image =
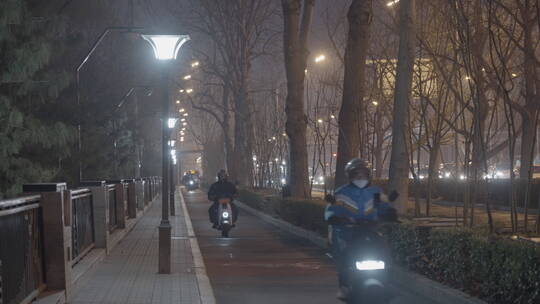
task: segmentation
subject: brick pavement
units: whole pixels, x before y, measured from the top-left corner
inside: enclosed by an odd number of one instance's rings
[[[206,302],[201,300],[199,285],[201,274],[200,264],[198,270],[199,278],[197,277],[191,245],[190,237],[185,218],[179,195],[177,195],[176,204],[176,216],[170,218],[172,227],[172,273],[167,275],[157,274],[158,264],[158,229],[161,213],[161,201],[157,200],[143,216],[130,233],[114,248],[112,252],[79,279],[74,287],[69,303],[78,304],[87,304],[102,303],[106,304],[119,303],[141,304],[174,303],[186,304]],[[209,286],[203,286],[202,293],[208,293]],[[202,273],[205,278],[204,264],[202,265]]]

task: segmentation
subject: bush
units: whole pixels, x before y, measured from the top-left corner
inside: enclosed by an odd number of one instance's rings
[[[540,303],[540,248],[535,244],[498,238],[489,238],[464,229],[436,229],[432,230],[422,229],[409,225],[394,225],[386,227],[384,232],[388,239],[396,262],[433,279],[464,291],[470,294],[486,300],[491,303]]]
[[[244,189],[239,189],[239,200],[249,206],[270,215],[279,217],[286,221],[298,226],[318,233],[323,236],[327,236],[327,225],[324,219],[324,210],[326,206],[326,202],[314,199],[298,199],[288,198],[284,199],[275,195],[265,195]]]
[[[467,180],[461,180],[457,182],[451,179],[435,179],[433,182],[432,193],[432,197],[438,197],[445,201],[454,202],[463,202],[467,184]],[[488,200],[492,205],[510,207],[509,201],[510,183],[509,179],[493,179],[488,181],[487,186]],[[413,198],[416,194],[421,198],[427,197],[427,180],[423,179],[416,183],[413,179],[409,181],[409,196]],[[526,188],[527,184],[526,180],[522,180],[516,179],[514,183],[514,191],[516,200],[518,207],[524,207]],[[532,179],[530,190],[531,194],[529,208],[536,208],[538,205],[538,200],[540,196],[540,179]],[[374,180],[372,183],[386,190],[388,181],[386,180]],[[485,203],[482,200],[477,203]]]
[[[464,229],[433,229],[406,224],[388,224],[381,229],[387,239],[396,263],[445,284],[461,290],[492,303],[540,303],[540,247],[533,243],[490,237]],[[239,198],[242,202],[254,208],[282,219],[293,224],[318,233],[324,237],[327,233],[327,225],[324,220],[324,210],[326,203],[321,200],[282,199],[275,195],[265,195],[242,189]]]

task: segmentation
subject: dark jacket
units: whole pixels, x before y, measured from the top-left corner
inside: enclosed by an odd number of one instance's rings
[[[225,180],[223,180],[215,183],[211,185],[209,190],[208,193],[208,198],[209,200],[214,202],[218,199],[224,197],[230,198],[232,199],[237,192],[237,190],[234,184]]]

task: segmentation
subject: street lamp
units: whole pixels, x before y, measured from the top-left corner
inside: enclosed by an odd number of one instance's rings
[[[170,215],[173,216],[175,215],[175,191],[172,189],[175,189],[174,174],[174,166],[177,163],[175,146],[176,140],[172,139],[168,141],[171,148],[172,161],[169,165],[169,171],[170,177],[169,184],[170,182],[171,191],[169,191],[169,197]],[[168,119],[167,123],[170,130],[169,137],[171,137],[170,134],[172,134],[172,129],[174,129],[179,118],[173,117]]]
[[[151,46],[154,52],[155,58],[163,64],[162,69],[163,78],[162,85],[163,94],[162,109],[162,200],[162,216],[160,224],[158,228],[159,233],[158,273],[167,274],[171,272],[171,226],[169,220],[169,163],[168,142],[170,130],[169,107],[170,102],[169,97],[169,62],[177,57],[178,52],[184,43],[190,40],[189,35],[141,35]],[[176,119],[172,126],[176,123]]]
[[[327,57],[323,54],[322,54],[318,56],[313,60],[317,63],[324,61],[326,58]]]

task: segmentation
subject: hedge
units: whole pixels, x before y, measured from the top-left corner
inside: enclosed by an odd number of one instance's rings
[[[540,247],[532,243],[482,235],[466,229],[436,229],[422,228],[407,223],[385,225],[382,230],[387,239],[396,263],[414,271],[492,303],[540,303]],[[262,195],[242,188],[239,200],[252,207],[268,214],[279,217],[295,225],[317,232],[323,236],[327,234],[327,225],[323,219],[325,202],[320,200],[307,200],[283,199],[275,195]]]
[[[445,201],[454,202],[463,202],[466,191],[467,181],[463,180],[456,181],[451,179],[435,179],[433,182],[432,197],[436,198],[440,198]],[[510,207],[509,201],[510,185],[509,179],[492,179],[487,181],[487,191],[489,202],[494,206],[503,206]],[[418,194],[421,199],[427,197],[427,180],[425,179],[418,182],[411,180],[409,182],[409,196],[413,197]],[[523,180],[516,179],[514,183],[514,191],[518,207],[524,207],[525,197],[527,182]],[[531,196],[529,208],[537,208],[540,195],[540,179],[533,179],[531,183]],[[382,188],[386,188],[387,180],[376,180],[372,182]],[[477,203],[485,203],[480,201]]]

